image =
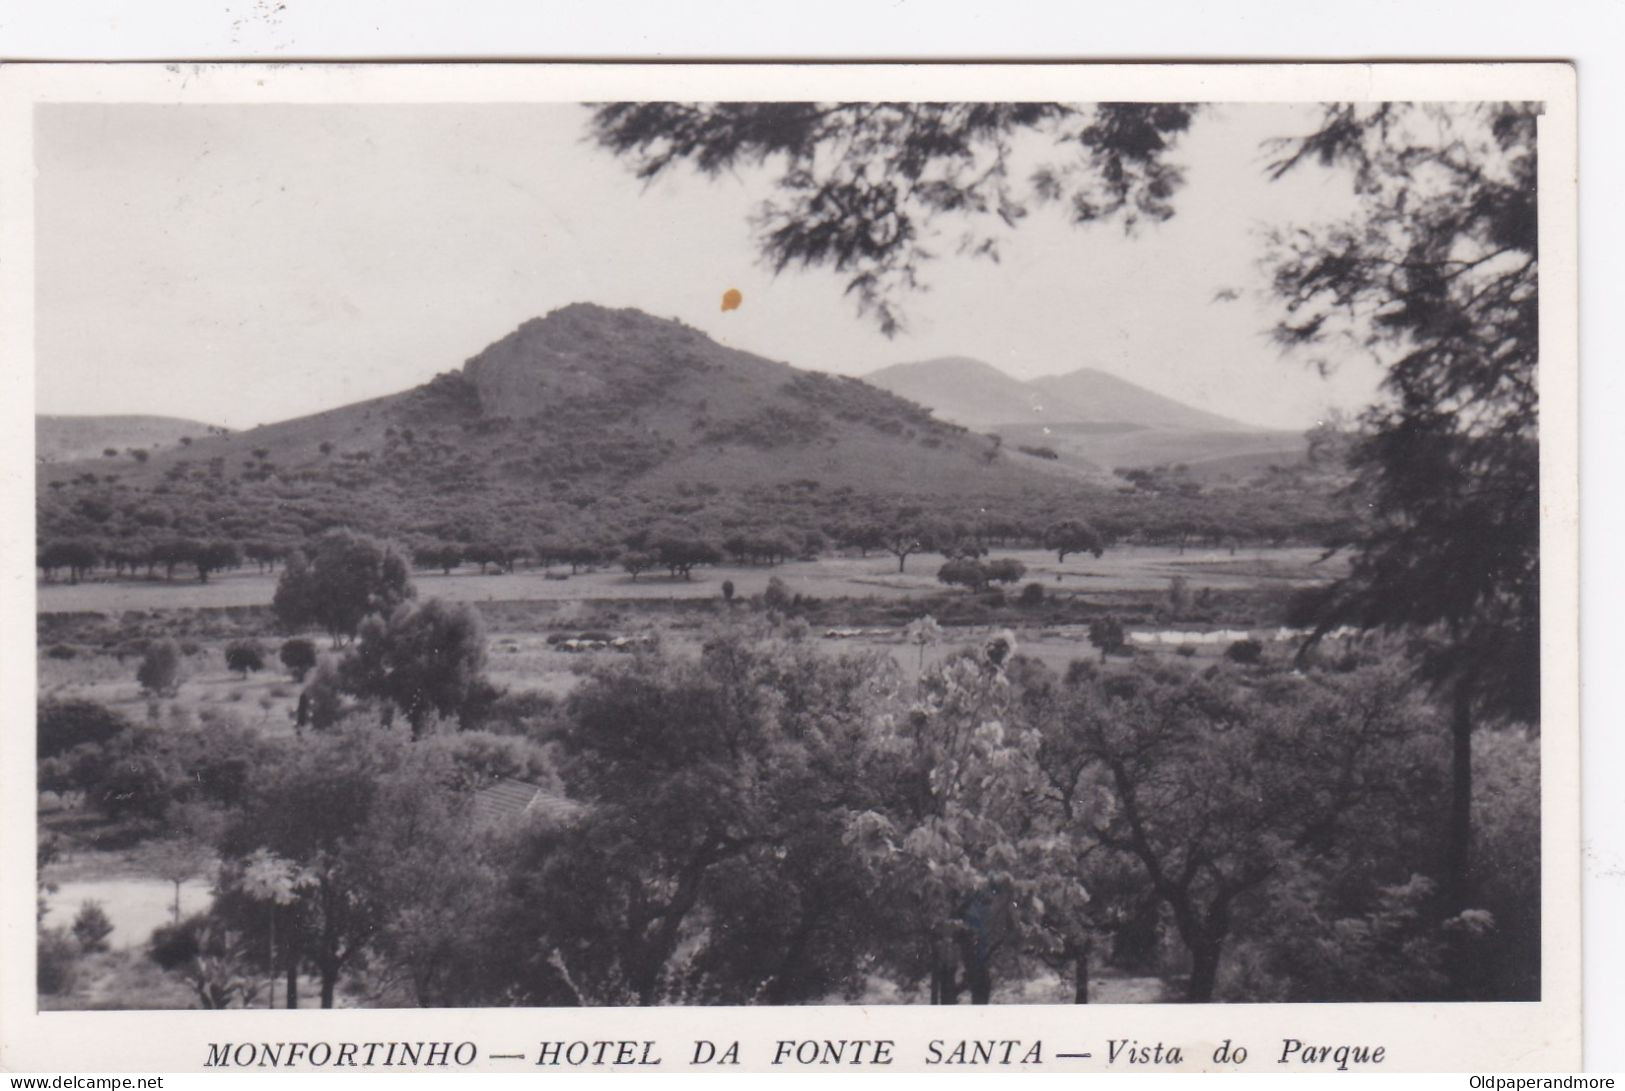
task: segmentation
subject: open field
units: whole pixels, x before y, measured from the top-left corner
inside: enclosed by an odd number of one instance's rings
[[[934,577],[943,560],[936,554],[913,554],[900,574],[895,558],[874,552],[867,557],[835,556],[774,566],[719,565],[695,570],[693,580],[672,579],[661,573],[645,573],[636,580],[617,568],[569,575],[565,569],[521,569],[512,573],[483,573],[469,565],[447,576],[438,571],[413,573],[421,596],[468,603],[686,599],[716,597],[724,580],[732,580],[740,597],[760,594],[774,576],[791,592],[824,599],[937,593],[944,588]],[[1289,585],[1321,581],[1342,574],[1341,561],[1321,561],[1321,550],[1305,547],[1237,551],[1140,546],[1113,548],[1101,558],[1070,556],[1060,565],[1052,553],[1035,550],[995,550],[993,556],[1019,558],[1028,568],[1025,582],[1036,581],[1056,590],[1095,592],[1151,592],[1163,590],[1173,576],[1184,576],[1192,589],[1238,589],[1267,584]],[[276,586],[276,574],[243,571],[218,574],[208,583],[135,579],[39,583],[37,607],[40,613],[256,606],[269,604]]]

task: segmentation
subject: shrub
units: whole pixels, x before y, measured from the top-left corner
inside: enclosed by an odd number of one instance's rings
[[[246,679],[249,672],[262,670],[264,666],[264,648],[255,640],[239,640],[230,642],[225,648],[225,660],[229,669],[237,671]]]
[[[279,654],[280,661],[289,672],[293,680],[302,682],[309,671],[315,667],[317,660],[317,652],[313,642],[303,638],[293,638],[284,642],[281,646]]]
[[[1263,645],[1258,641],[1250,638],[1236,641],[1229,646],[1225,653],[1226,657],[1236,663],[1248,665],[1255,665],[1261,662],[1263,657]]]
[[[61,995],[73,991],[77,978],[77,964],[80,953],[79,946],[63,928],[39,931],[38,938],[36,983],[39,993],[46,995]]]
[[[92,701],[74,699],[42,702],[37,711],[37,758],[44,759],[59,755],[85,744],[103,745],[130,727],[129,722],[118,714]]]
[[[137,680],[145,693],[157,696],[172,696],[178,689],[182,678],[181,667],[182,651],[174,639],[164,639],[149,643],[137,672]]]
[[[1177,647],[1175,650],[1177,654],[1183,657],[1192,658],[1197,655],[1197,649],[1194,645],[1184,644]]]
[[[947,561],[939,569],[937,577],[943,584],[960,585],[974,591],[983,589],[987,584],[989,573],[981,563],[975,560],[962,558]]]
[[[1045,598],[1045,590],[1042,584],[1037,582],[1031,582],[1024,587],[1019,598],[1020,605],[1024,607],[1035,607],[1041,605]]]
[[[1114,615],[1095,620],[1089,627],[1089,642],[1100,650],[1103,663],[1107,656],[1120,651],[1124,646],[1126,637],[1124,627]]]
[[[987,579],[992,582],[1011,584],[1018,582],[1026,575],[1026,566],[1021,560],[1014,558],[1000,558],[987,561],[985,567]]]
[[[777,576],[770,578],[762,598],[764,606],[770,610],[782,611],[791,603],[791,597],[786,584]]]
[[[735,586],[731,580],[724,580],[721,585],[721,591],[723,598],[727,601],[731,602],[735,594]]]
[[[87,899],[82,905],[74,920],[71,931],[81,950],[87,953],[107,950],[107,937],[112,933],[114,926],[99,902]]]
[[[60,660],[70,660],[75,658],[77,654],[75,649],[70,646],[62,644],[57,644],[50,647],[46,653],[47,657]]]

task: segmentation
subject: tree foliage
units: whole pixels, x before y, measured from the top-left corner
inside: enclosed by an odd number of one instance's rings
[[[373,614],[388,616],[399,604],[416,596],[406,563],[392,547],[348,531],[333,531],[321,538],[308,553],[298,550],[290,556],[277,585],[271,608],[282,626],[296,630],[315,625],[330,634],[335,642],[354,637],[364,619]]]
[[[1540,652],[1537,104],[1490,103],[1467,106],[1389,104],[1329,106],[1317,131],[1281,147],[1277,176],[1311,161],[1348,171],[1360,206],[1348,221],[1303,228],[1273,237],[1274,287],[1286,310],[1276,336],[1289,349],[1313,354],[1352,343],[1384,363],[1383,399],[1365,413],[1348,459],[1357,477],[1352,492],[1367,516],[1333,545],[1350,551],[1350,574],[1301,601],[1298,616],[1325,631],[1340,625],[1404,632],[1413,640],[1420,673],[1452,694],[1453,782],[1445,888],[1455,913],[1472,906],[1472,732],[1480,717],[1538,720]],[[1453,965],[1459,996],[1469,991],[1470,959],[1459,951]]]
[[[945,244],[962,252],[997,259],[1003,232],[1025,218],[1035,204],[1058,203],[1073,224],[1118,219],[1126,229],[1172,216],[1171,198],[1184,178],[1167,154],[1191,122],[1194,107],[1172,103],[690,103],[610,103],[595,110],[592,133],[601,145],[627,160],[639,178],[653,180],[685,162],[709,178],[750,166],[771,172],[774,192],[751,218],[758,249],[774,272],[797,267],[827,267],[846,278],[846,290],[889,337],[905,325],[902,297],[925,287],[921,269]],[[963,228],[955,237],[943,237],[949,222]]]

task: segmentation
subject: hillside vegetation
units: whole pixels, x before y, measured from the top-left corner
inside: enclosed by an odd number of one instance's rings
[[[1108,537],[1164,541],[1243,539],[1319,541],[1338,515],[1324,488],[1314,485],[1209,493],[1145,483],[1088,486],[1008,442],[935,419],[925,407],[857,380],[804,371],[719,345],[690,327],[637,312],[577,303],[522,325],[451,372],[405,392],[235,434],[200,435],[184,447],[39,467],[41,548],[64,539],[88,541],[114,564],[154,563],[153,548],[176,538],[258,543],[274,554],[338,525],[386,536],[413,548],[445,542],[502,543],[508,552],[531,552],[542,538],[610,549],[635,534],[666,525],[720,542],[733,533],[787,533],[797,553],[834,543],[879,545],[875,532],[930,521],[941,536],[1033,541],[1061,515],[1090,518]]]

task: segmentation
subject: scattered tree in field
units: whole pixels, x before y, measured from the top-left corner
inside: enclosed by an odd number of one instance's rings
[[[374,614],[387,615],[401,603],[415,596],[406,564],[392,547],[348,531],[333,531],[321,538],[309,552],[295,550],[286,563],[272,603],[273,613],[284,628],[296,630],[315,625],[327,632],[336,645],[354,636],[365,617]]]
[[[926,528],[918,525],[905,525],[888,528],[876,528],[876,538],[881,548],[898,558],[898,573],[904,572],[907,556],[930,548],[932,536]]]
[[[1125,647],[1126,635],[1121,621],[1114,616],[1107,616],[1091,623],[1088,634],[1090,643],[1100,650],[1102,663],[1106,661],[1108,656],[1119,652]]]
[[[259,671],[264,668],[265,649],[259,642],[251,639],[231,641],[225,648],[225,659],[228,669],[238,671],[245,680],[249,672]]]
[[[98,551],[94,545],[83,541],[72,540],[49,543],[39,553],[38,564],[49,582],[56,570],[66,568],[69,573],[70,583],[76,584],[97,565],[100,559]]]
[[[641,573],[657,567],[658,563],[657,559],[649,554],[636,550],[623,553],[621,557],[621,563],[624,570],[636,581]]]
[[[989,582],[1003,583],[1008,585],[1018,582],[1025,577],[1027,571],[1025,563],[1015,558],[996,558],[984,562],[984,568]]]
[[[258,571],[274,570],[277,562],[281,559],[283,551],[272,543],[260,541],[246,543],[242,551],[244,556],[255,564]]]
[[[692,579],[692,569],[701,565],[716,564],[722,560],[721,552],[713,545],[703,539],[678,535],[666,535],[655,539],[651,546],[653,554],[659,564],[666,567],[673,578],[680,576],[686,580]]]
[[[445,575],[450,575],[452,571],[463,563],[464,555],[462,547],[452,544],[421,547],[413,552],[413,565],[419,568],[440,568]]]
[[[238,567],[242,562],[242,556],[234,542],[217,541],[203,545],[196,550],[191,558],[200,581],[206,583],[210,574],[220,570]]]
[[[1019,602],[1022,607],[1034,608],[1043,604],[1045,596],[1045,590],[1042,584],[1035,581],[1027,584],[1023,589],[1019,597]]]
[[[1046,530],[1043,537],[1044,548],[1056,552],[1058,563],[1064,563],[1067,554],[1088,553],[1098,559],[1103,554],[1105,547],[1104,539],[1094,527],[1079,518],[1054,523]]]
[[[281,645],[279,652],[280,661],[289,672],[292,679],[297,682],[303,682],[307,673],[316,666],[318,656],[315,645],[309,639],[299,638],[290,638]]]
[[[484,678],[485,639],[480,616],[472,607],[431,599],[423,603],[401,603],[387,620],[375,616],[364,622],[355,648],[340,668],[344,687],[358,696],[382,699],[406,716],[415,737],[422,734],[432,715],[456,716],[490,687]]]
[[[137,672],[137,680],[145,692],[154,696],[173,696],[182,681],[182,652],[177,642],[172,639],[164,638],[149,643]]]
[[[735,595],[735,586],[731,580],[724,580],[721,585],[721,593],[725,601],[731,603]]]
[[[961,586],[973,591],[984,590],[988,581],[988,572],[981,563],[973,559],[953,559],[944,563],[938,570],[937,577],[942,583]]]
[[[782,612],[789,608],[793,601],[793,596],[784,581],[779,576],[771,576],[763,593],[762,600],[763,605],[767,610]]]

